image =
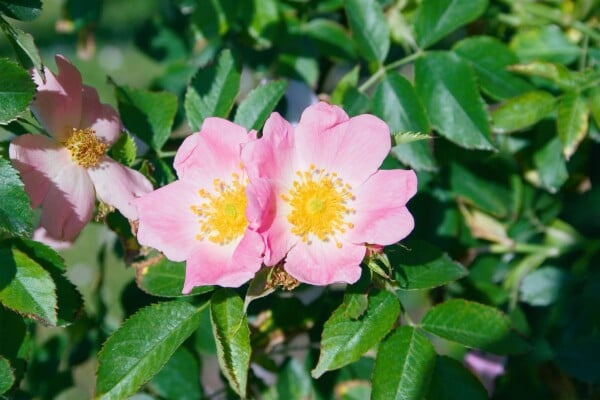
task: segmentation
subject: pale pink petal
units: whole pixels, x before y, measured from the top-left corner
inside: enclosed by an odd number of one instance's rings
[[[47,230],[48,234],[57,240],[73,241],[78,235],[91,218],[95,203],[94,188],[85,168],[73,163],[65,163],[59,173],[51,178],[47,193],[43,201],[40,225]]]
[[[268,266],[273,266],[283,260],[288,252],[296,243],[300,241],[299,237],[291,233],[291,228],[284,215],[274,219],[272,224],[269,229],[262,233],[265,243],[265,252],[264,263]]]
[[[40,226],[34,232],[32,239],[39,242],[43,243],[52,248],[56,250],[63,250],[69,248],[73,245],[73,241],[68,241],[58,240],[49,235],[46,229]]]
[[[413,170],[380,170],[369,178],[365,183],[354,190],[355,200],[352,205],[356,212],[353,217],[354,228],[349,230],[347,239],[355,243],[370,243],[384,245],[393,244],[406,237],[414,228],[414,219],[405,206],[408,200],[416,193],[417,185],[417,178]]]
[[[71,163],[69,151],[46,136],[42,135],[26,134],[13,139],[9,147],[9,156],[14,166],[19,172],[25,185],[25,189],[30,198],[32,207],[35,208],[41,205],[48,191],[51,180],[60,173],[64,165]]]
[[[320,132],[322,132],[350,119],[343,109],[337,106],[328,104],[324,102],[320,102],[305,109],[301,116],[300,120],[297,127],[299,135],[303,135],[306,130]]]
[[[32,74],[37,87],[37,92],[31,105],[31,109],[36,118],[57,141],[61,142],[65,140],[70,133],[72,128],[76,128],[80,126],[82,96],[82,78],[77,68],[61,55],[57,55],[55,59],[58,69],[58,74],[54,75],[48,68],[44,68],[46,82],[43,82],[41,77],[34,68]]]
[[[90,128],[95,132],[97,137],[104,143],[110,146],[118,139],[122,129],[121,122],[118,114],[112,106],[100,102],[97,91],[89,86],[83,85],[81,120],[79,127],[83,129]]]
[[[187,260],[186,267],[186,274],[183,293],[189,293],[196,286],[217,285],[225,287],[239,287],[252,278],[261,266],[263,243],[259,235],[253,232],[247,231],[238,243],[232,243],[222,246],[206,241],[201,241]]]
[[[276,208],[276,195],[274,186],[269,180],[262,178],[257,178],[249,183],[245,190],[247,198],[246,217],[249,223],[249,228],[258,232],[262,232],[270,226],[275,216]]]
[[[366,247],[363,245],[357,245],[349,243],[345,243],[339,249],[333,241],[323,241],[315,240],[310,244],[300,241],[290,250],[285,261],[284,268],[290,275],[302,282],[317,285],[326,285],[337,282],[355,283],[360,277],[361,273],[360,264],[366,253]]]
[[[118,209],[125,217],[131,220],[137,219],[138,215],[134,200],[139,197],[152,191],[152,184],[142,174],[115,161],[107,156],[103,156],[97,166],[88,168],[88,172],[95,188],[97,197],[103,202]]]
[[[307,169],[309,165],[314,165],[318,168],[324,168],[328,172],[336,172],[348,183],[354,186],[363,182],[371,175],[375,173],[391,149],[391,138],[388,126],[380,119],[372,115],[364,114],[334,126],[325,131],[303,126],[301,130],[302,121],[297,128],[296,143],[299,158],[304,169]]]
[[[153,247],[161,251],[170,259],[174,261],[185,261],[200,243],[196,238],[200,231],[200,227],[197,216],[193,213],[191,206],[198,205],[201,201],[198,191],[198,186],[193,182],[179,180],[144,195],[134,201],[138,211],[139,225],[137,234],[138,240],[142,245]]]
[[[211,117],[204,120],[201,131],[193,134],[186,138],[178,150],[174,160],[174,167],[179,177],[194,180],[200,177],[213,179],[217,178],[227,182],[231,180],[231,174],[241,172],[241,163],[240,154],[242,145],[250,140],[245,128],[221,118]]]

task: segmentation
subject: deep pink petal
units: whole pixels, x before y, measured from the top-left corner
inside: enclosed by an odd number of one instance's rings
[[[104,156],[96,167],[89,168],[88,172],[95,188],[97,197],[105,203],[116,208],[127,218],[131,220],[137,219],[138,213],[133,201],[137,198],[152,191],[152,184],[139,172],[124,166],[118,163],[107,156]]]
[[[161,251],[170,259],[174,261],[185,261],[200,243],[196,238],[200,231],[200,227],[197,216],[193,213],[191,206],[196,205],[201,201],[197,185],[193,182],[179,180],[167,185],[136,199],[134,203],[138,211],[139,224],[137,236],[140,243],[147,246],[153,247]]]
[[[366,247],[363,245],[357,245],[349,243],[345,243],[339,249],[333,241],[324,242],[316,240],[309,244],[300,241],[289,251],[284,265],[284,269],[295,278],[302,282],[317,285],[326,285],[337,282],[355,283],[360,277],[361,273],[360,264],[366,253]]]
[[[227,287],[239,287],[252,278],[261,266],[262,258],[263,242],[259,235],[253,232],[247,231],[238,243],[231,243],[225,246],[221,246],[207,241],[202,241],[188,259],[186,265],[186,275],[183,293],[189,293],[196,286],[217,285]]]
[[[227,182],[231,180],[231,173],[240,173],[241,160],[240,155],[242,145],[250,140],[245,128],[221,118],[212,117],[205,119],[200,132],[195,133],[186,138],[177,152],[174,162],[174,167],[179,177],[191,180],[210,177],[211,180],[217,178]]]
[[[100,102],[97,91],[89,86],[83,85],[81,119],[79,127],[83,129],[90,128],[95,132],[97,137],[104,143],[110,146],[118,139],[122,129],[121,122],[118,114],[112,106]]]
[[[30,198],[32,207],[35,208],[41,205],[48,191],[51,179],[60,174],[64,165],[71,163],[70,155],[67,149],[56,143],[46,136],[42,135],[26,134],[13,139],[9,147],[9,156],[14,166],[19,172],[25,185],[25,189]]]
[[[302,121],[297,128],[296,143],[299,158],[303,169],[307,169],[310,164],[314,165],[318,168],[324,168],[328,172],[335,172],[348,183],[354,186],[363,182],[371,175],[375,173],[391,149],[391,138],[388,126],[380,119],[372,115],[365,114],[352,118],[345,122],[336,125],[327,130],[318,130],[313,127],[302,126]]]
[[[264,263],[268,266],[274,266],[284,259],[286,255],[295,244],[301,239],[290,232],[290,225],[285,218],[285,216],[282,216],[275,219],[269,229],[262,233],[265,243],[265,252]]]
[[[95,198],[93,185],[87,173],[86,169],[74,163],[70,162],[64,164],[59,174],[51,178],[47,193],[43,201],[40,224],[48,233],[52,237],[59,240],[72,241],[76,238],[83,228],[91,219],[95,203]]]
[[[414,228],[414,221],[412,216],[405,206],[409,199],[416,193],[417,185],[417,178],[413,170],[380,170],[369,178],[365,183],[354,190],[355,200],[352,205],[356,212],[353,217],[354,228],[348,231],[348,239],[356,243],[370,243],[384,245],[393,244],[406,237]]]
[[[82,101],[82,80],[81,75],[77,68],[61,55],[57,55],[55,59],[58,69],[58,74],[54,75],[48,68],[44,69],[46,81],[45,83],[34,68],[32,74],[37,87],[37,92],[34,100],[31,105],[31,109],[36,118],[57,141],[63,142],[70,133],[72,128],[78,128],[80,125]]]
[[[276,195],[274,186],[268,179],[258,178],[249,183],[246,189],[247,200],[246,217],[249,223],[249,228],[257,232],[261,232],[267,229],[272,223],[275,217],[276,207]]]

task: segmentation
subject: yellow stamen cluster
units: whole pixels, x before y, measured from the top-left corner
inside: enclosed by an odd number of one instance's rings
[[[248,224],[245,214],[247,203],[245,191],[246,182],[242,181],[239,174],[234,173],[232,183],[226,184],[218,178],[213,181],[213,193],[201,188],[198,193],[204,201],[200,206],[192,205],[191,208],[192,212],[199,217],[200,232],[196,237],[197,241],[207,239],[214,243],[221,245],[227,244],[243,234]]]
[[[79,129],[73,128],[71,135],[67,139],[64,143],[64,146],[69,150],[72,161],[85,168],[88,168],[97,166],[101,157],[105,155],[108,148],[108,146],[100,141],[93,130],[89,128],[83,129]]]
[[[291,209],[286,219],[292,224],[292,233],[300,237],[304,243],[310,243],[309,235],[313,235],[322,241],[335,240],[337,248],[341,248],[342,244],[337,240],[336,235],[345,233],[348,228],[352,229],[354,225],[345,221],[347,216],[356,212],[347,204],[354,199],[351,186],[345,183],[335,172],[331,173],[311,165],[308,171],[297,171],[293,186],[287,193],[280,195],[281,199],[290,205]]]

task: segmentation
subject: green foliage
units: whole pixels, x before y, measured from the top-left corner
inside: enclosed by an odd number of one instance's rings
[[[199,380],[200,372],[199,363],[192,353],[181,346],[177,350],[161,370],[153,378],[149,385],[158,395],[167,399],[193,400],[202,398],[202,393]]]
[[[504,103],[491,114],[492,118],[493,130],[498,133],[511,133],[529,127],[538,122],[554,110],[556,103],[556,99],[549,93],[542,91],[531,91],[510,99]]]
[[[35,86],[31,80],[28,73],[13,62],[7,59],[0,59],[0,124],[5,124],[14,119],[26,109],[32,99],[35,92]]]
[[[478,379],[471,374],[461,363],[447,356],[438,356],[435,362],[435,368],[432,375],[429,392],[427,398],[433,400],[484,400],[489,398],[486,390]],[[450,386],[453,389],[449,390]]]
[[[140,386],[153,377],[165,364],[181,344],[192,334],[199,324],[200,309],[184,302],[172,301],[152,305],[142,309],[123,324],[104,344],[102,350],[99,354],[96,387],[96,397],[102,399],[123,398],[136,392]]]
[[[0,158],[0,230],[8,233],[11,235],[24,236],[30,234],[33,228],[33,220],[34,216],[30,206],[29,198],[25,192],[23,184],[19,178],[16,171],[7,160]]]
[[[42,7],[42,0],[2,0],[0,3],[0,13],[12,18],[20,20],[30,20],[34,19],[40,15]]]
[[[284,94],[287,87],[287,82],[283,81],[273,81],[260,86],[252,90],[240,104],[235,115],[234,122],[249,129],[260,129]]]
[[[12,48],[13,48],[16,57],[21,66],[27,68],[31,66],[35,67],[40,74],[43,75],[42,63],[38,48],[35,45],[33,36],[11,25],[0,16],[0,27],[7,37]]]
[[[137,148],[134,140],[132,136],[126,133],[122,133],[117,141],[111,146],[110,151],[110,156],[115,160],[127,166],[132,166],[136,158]]]
[[[10,365],[9,361],[4,358],[0,356],[0,395],[5,393],[14,385],[15,379],[14,373]]]
[[[383,62],[388,54],[390,44],[389,29],[380,5],[376,0],[349,0],[345,2],[345,9],[351,31],[355,42],[362,57],[369,61],[374,61]]]

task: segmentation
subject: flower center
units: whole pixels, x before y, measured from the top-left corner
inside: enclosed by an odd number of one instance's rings
[[[100,141],[93,130],[89,128],[83,129],[77,129],[73,128],[73,132],[64,143],[64,145],[69,151],[73,162],[85,168],[93,167],[97,166],[101,157],[104,156],[108,148],[108,146]]]
[[[200,189],[198,193],[203,200],[203,203],[197,206],[192,204],[191,209],[199,218],[200,232],[196,237],[197,241],[207,239],[216,244],[225,245],[243,234],[248,224],[245,214],[247,203],[245,188],[246,184],[242,182],[239,175],[235,173],[232,175],[233,179],[231,184],[227,184],[217,178],[213,182],[214,192],[210,193],[204,189]]]
[[[287,193],[280,196],[282,200],[289,204],[291,210],[287,216],[287,220],[292,224],[292,233],[300,237],[304,243],[309,243],[309,235],[313,235],[322,241],[335,240],[339,249],[343,245],[336,239],[336,235],[345,233],[347,228],[353,229],[354,225],[345,221],[347,216],[356,211],[348,206],[349,201],[354,200],[351,186],[338,177],[336,173],[330,173],[311,165],[308,171],[297,171],[293,186]]]

